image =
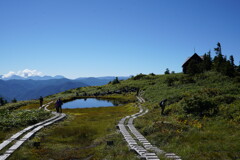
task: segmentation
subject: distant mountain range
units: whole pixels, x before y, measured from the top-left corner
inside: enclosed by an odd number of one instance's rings
[[[17,75],[13,75],[9,77],[5,78],[1,75],[0,74],[0,79],[5,80],[44,80],[57,79],[61,79],[66,77],[59,75],[58,75],[51,77],[53,76],[34,76],[24,77]]]
[[[0,79],[5,80],[44,80],[59,79],[63,79],[63,78],[67,79],[67,78],[61,75],[51,76],[32,76],[24,77],[17,75],[13,75],[9,77],[6,78],[2,75],[0,75]],[[74,79],[73,80],[81,81],[82,80],[86,81],[87,80],[91,80],[89,81],[96,80],[104,80],[109,82],[110,81],[111,81],[117,77],[113,76],[105,76],[103,77],[82,77]],[[124,80],[129,78],[131,76],[121,76],[117,78],[120,80]]]
[[[0,79],[0,93],[1,97],[3,97],[8,100],[11,100],[15,98],[18,100],[22,100],[37,99],[41,96],[45,97],[46,96],[57,93],[65,91],[70,89],[88,86],[97,86],[104,85],[116,78],[112,76],[106,77],[97,77],[78,78],[74,80],[72,80],[68,79],[63,76],[56,76],[52,77],[50,76],[46,76],[42,77],[38,76],[29,77],[25,78],[20,76],[14,75],[13,76],[6,78],[4,78]],[[128,77],[119,77],[118,76],[119,80],[124,80],[130,78]],[[1,75],[0,78],[2,77]]]
[[[86,84],[90,86],[99,86],[104,85],[115,79],[117,77],[109,76],[107,77],[87,77],[89,78],[84,77],[75,79],[75,81],[78,81]],[[125,80],[131,77],[118,77],[119,80]]]
[[[0,95],[1,95],[6,99],[11,101],[14,97],[18,100],[23,100],[36,99],[40,97],[41,96],[45,96],[53,94],[64,91],[66,90],[75,88],[88,86],[89,85],[80,82],[74,81],[72,81],[68,79],[61,79],[41,80],[19,80],[15,79],[17,80],[0,80]]]

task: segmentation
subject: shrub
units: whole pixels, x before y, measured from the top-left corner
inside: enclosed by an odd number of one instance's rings
[[[232,120],[236,122],[240,122],[240,101],[237,102],[239,103],[236,103],[228,105],[221,105],[220,108],[220,115],[225,118],[229,120]]]
[[[230,104],[236,100],[236,97],[235,97],[231,95],[220,95],[222,96],[217,96],[213,98],[213,101],[217,104]]]
[[[68,91],[64,91],[63,94],[73,93],[72,92],[71,90],[66,90]]]
[[[29,102],[25,101],[20,101],[16,103],[8,103],[3,106],[1,106],[0,111],[1,109],[6,110],[4,109],[10,110],[14,110],[19,108],[28,104],[31,104]]]
[[[189,76],[184,76],[180,78],[180,83],[182,84],[195,83],[195,79],[194,81],[193,77]]]
[[[174,84],[174,82],[178,80],[177,77],[167,77],[165,81],[165,82],[167,85],[168,86],[173,86]]]
[[[213,88],[206,88],[202,89],[199,93],[202,95],[205,95],[209,97],[213,97],[219,95],[221,94],[219,93],[221,93],[219,89]]]
[[[168,105],[175,103],[180,101],[183,97],[182,95],[173,95],[175,96],[170,96],[168,99]]]
[[[236,83],[240,83],[240,76],[236,76],[234,79],[234,80]]]
[[[139,74],[134,77],[133,76],[133,80],[139,80],[146,76],[147,75],[141,73]]]
[[[148,74],[151,76],[155,76],[155,74],[153,73]]]
[[[206,97],[205,96],[195,95],[191,95],[193,96],[185,97],[184,97],[182,102],[181,103],[182,106],[185,113],[188,114],[193,114],[193,115],[202,117],[203,116],[210,116],[214,115],[218,112],[218,108],[216,104],[212,101]]]
[[[8,129],[21,127],[34,124],[38,122],[46,119],[50,117],[50,112],[47,112],[43,110],[39,110],[37,109],[35,110],[18,110],[11,112],[8,110],[0,110],[0,129],[4,130]]]

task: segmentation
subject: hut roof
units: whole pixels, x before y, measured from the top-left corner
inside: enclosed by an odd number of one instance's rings
[[[182,66],[185,66],[191,59],[198,58],[202,60],[203,60],[203,56],[200,56],[196,53],[195,53],[190,57],[188,57]]]

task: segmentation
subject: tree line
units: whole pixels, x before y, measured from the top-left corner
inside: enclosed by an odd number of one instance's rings
[[[216,53],[216,54],[212,59],[211,55],[211,51],[208,51],[210,52],[204,54],[202,58],[204,60],[200,63],[196,63],[194,60],[190,61],[187,67],[187,74],[193,75],[196,74],[201,73],[212,70],[216,71],[222,74],[230,77],[234,77],[238,75],[240,75],[240,65],[238,66],[237,67],[234,63],[234,58],[232,54],[229,58],[229,60],[226,55],[225,57],[222,53],[222,50],[221,45],[218,41],[216,49],[215,47],[214,50]]]
[[[2,97],[0,97],[0,106],[2,106],[8,103],[8,101]],[[17,101],[15,97],[11,102],[14,103],[18,102]]]

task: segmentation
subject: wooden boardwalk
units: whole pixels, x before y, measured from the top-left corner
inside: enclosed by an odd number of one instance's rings
[[[141,160],[160,160],[158,156],[159,155],[163,155],[167,158],[175,160],[181,160],[181,157],[178,156],[174,153],[167,153],[155,146],[154,146],[135,128],[133,123],[135,118],[142,116],[148,113],[148,109],[144,109],[141,105],[142,104],[138,104],[140,111],[137,113],[130,116],[127,116],[121,119],[118,124],[118,127],[124,138],[128,144],[129,148],[133,151],[137,153]],[[7,148],[6,152],[4,154],[0,155],[0,160],[6,160],[12,154],[25,142],[30,138],[37,132],[43,128],[56,122],[63,119],[67,115],[63,113],[59,113],[53,112],[51,113],[55,116],[46,120],[33,125],[29,126],[22,130],[18,132],[8,139],[4,141],[0,144],[0,150]],[[53,102],[50,102],[42,106],[45,110],[49,111],[51,111],[46,108]],[[144,103],[146,101],[141,97],[137,97],[140,103]]]
[[[158,156],[158,155],[162,154],[163,155],[167,158],[177,160],[181,160],[181,157],[180,157],[173,153],[167,153],[157,147],[153,146],[140,132],[139,133],[135,127],[134,128],[133,122],[135,118],[142,116],[147,113],[148,113],[148,109],[143,109],[143,108],[140,103],[139,105],[140,111],[137,113],[130,116],[125,117],[120,120],[118,124],[118,127],[124,138],[128,144],[130,150],[135,151],[141,159],[150,160],[160,160]],[[146,101],[141,97],[137,97],[137,98],[141,104],[142,103]]]
[[[43,128],[56,122],[66,117],[66,114],[62,113],[60,113],[52,112],[52,113],[54,116],[53,117],[38,123],[27,127],[24,129],[18,132],[12,136],[8,139],[4,141],[0,144],[0,150],[7,148],[6,152],[2,155],[0,155],[0,160],[6,160],[12,154],[25,142],[30,138],[37,132]],[[50,111],[46,108],[53,102],[50,102],[42,106],[45,110]],[[9,145],[12,143],[13,143],[13,145]]]

